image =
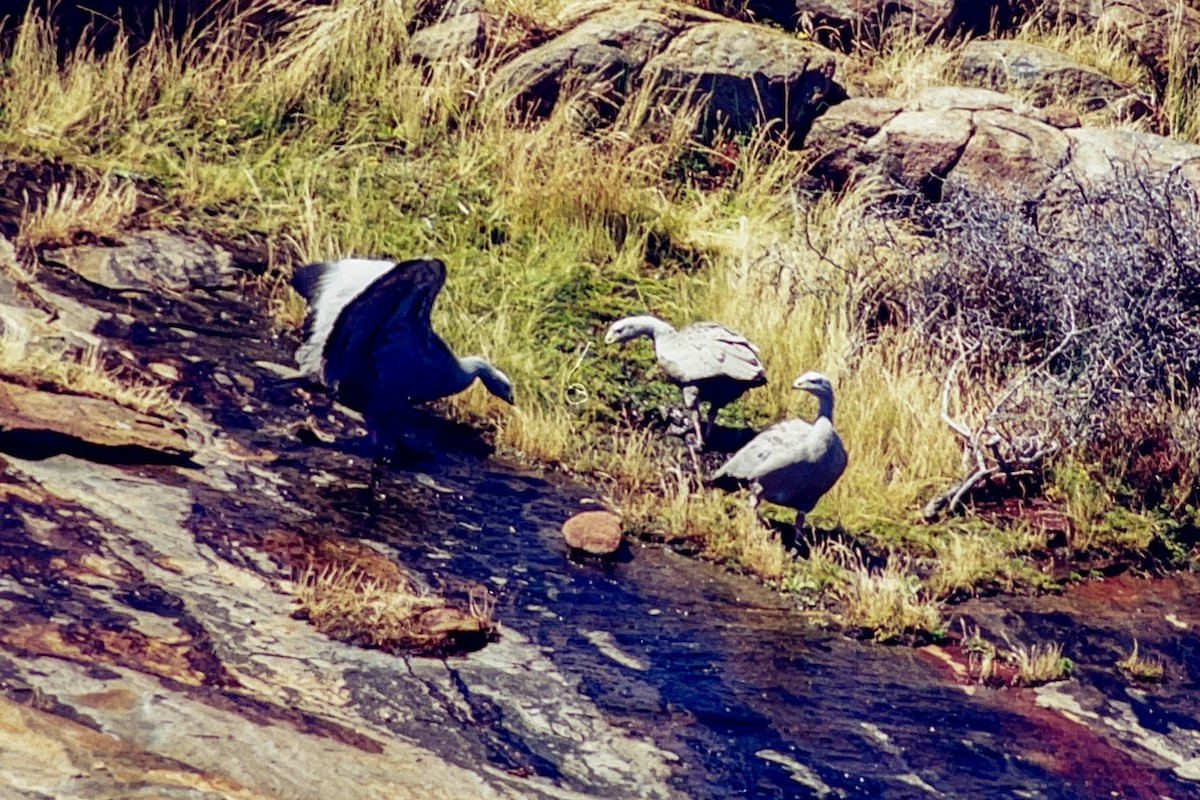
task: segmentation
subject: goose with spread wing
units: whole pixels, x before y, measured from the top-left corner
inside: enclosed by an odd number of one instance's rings
[[[303,342],[295,355],[301,371],[323,383],[338,400],[364,413],[373,442],[377,442],[379,426],[415,405],[460,392],[478,378],[492,394],[511,404],[513,400],[513,385],[504,373],[480,356],[458,357],[433,329],[430,318],[433,304],[447,277],[444,262],[433,258],[419,258],[400,262],[349,258],[307,265],[296,270],[291,283],[308,303]]]
[[[819,399],[818,417],[811,423],[802,419],[783,420],[765,429],[732,456],[713,476],[713,482],[719,485],[724,481],[749,484],[751,508],[756,511],[760,500],[795,509],[797,530],[822,496],[836,483],[847,465],[848,457],[833,422],[834,394],[829,379],[821,373],[809,371],[795,380],[793,388],[808,391]]]
[[[627,341],[643,336],[653,339],[657,363],[671,381],[682,389],[684,405],[692,413],[698,442],[710,435],[718,412],[750,389],[766,384],[765,370],[759,359],[757,347],[743,336],[716,322],[697,322],[678,330],[665,321],[651,315],[639,315],[616,320],[608,329],[605,340],[607,344]],[[700,404],[708,402],[707,423],[702,437],[699,424]]]

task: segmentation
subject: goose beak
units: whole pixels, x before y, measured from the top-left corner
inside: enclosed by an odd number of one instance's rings
[[[812,388],[812,384],[803,378],[798,378],[793,382],[792,387],[794,389],[806,390]]]
[[[606,334],[604,341],[606,345],[610,345],[614,343],[617,339],[616,333],[613,329],[609,329]]]

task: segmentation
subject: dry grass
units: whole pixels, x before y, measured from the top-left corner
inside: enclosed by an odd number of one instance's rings
[[[1200,67],[1200,57],[1189,44],[1182,18],[1185,5],[1179,0],[1177,14],[1173,17],[1168,39],[1168,49],[1166,59],[1167,78],[1161,100],[1161,106],[1165,114],[1165,134],[1188,142],[1200,143]]]
[[[930,590],[940,597],[948,597],[961,594],[970,595],[985,586],[1011,590],[1015,584],[1014,577],[1006,567],[1010,567],[1011,557],[1001,542],[993,535],[956,532],[951,532],[934,542],[935,568],[928,581]]]
[[[996,683],[999,678],[999,654],[995,645],[984,638],[978,626],[968,632],[966,621],[960,618],[960,625],[962,630],[961,647],[967,658],[967,667],[968,675],[982,685],[990,685]]]
[[[1122,674],[1135,681],[1147,683],[1161,682],[1165,675],[1165,668],[1163,663],[1159,658],[1145,656],[1140,653],[1138,640],[1135,638],[1131,652],[1128,656],[1115,662],[1115,666]]]
[[[943,625],[940,606],[918,577],[907,569],[903,559],[894,556],[881,568],[870,568],[859,560],[847,567],[844,584],[839,588],[845,622],[851,626],[871,631],[875,639],[882,641],[926,638],[940,635]]]
[[[847,69],[839,78],[852,96],[889,97],[906,100],[928,88],[956,84],[956,70],[964,42],[960,40],[941,40],[927,42],[926,37],[913,30],[893,28],[880,46],[876,48],[859,47],[847,64]]]
[[[454,613],[442,599],[426,592],[400,573],[390,577],[350,564],[325,564],[320,566],[310,563],[295,577],[295,594],[304,615],[317,629],[334,639],[365,647],[376,647],[390,651],[409,650],[434,650],[444,646],[451,630],[471,633],[486,632],[492,629],[492,605],[485,591],[473,594],[468,614]],[[446,612],[450,612],[452,627],[447,627]]]
[[[40,203],[30,206],[28,199],[22,213],[15,243],[28,247],[74,244],[82,235],[97,238],[115,235],[124,228],[136,210],[138,193],[132,181],[104,177],[91,187],[85,187],[75,180],[51,186]]]
[[[100,350],[95,347],[75,348],[60,340],[35,338],[17,320],[3,319],[0,335],[0,373],[22,382],[53,385],[63,392],[105,398],[137,411],[170,419],[174,417],[178,409],[178,401],[169,393],[169,388],[128,367],[119,371],[106,366]]]
[[[1012,680],[1014,685],[1037,686],[1056,681],[1069,679],[1074,669],[1074,661],[1064,656],[1062,643],[1036,643],[1028,646],[1020,643],[1013,644],[1005,634],[1004,637],[1007,647],[1006,659],[1015,667],[1015,674]]]

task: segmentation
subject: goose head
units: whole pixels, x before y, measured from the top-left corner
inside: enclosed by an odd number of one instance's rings
[[[820,372],[809,371],[796,378],[792,385],[794,389],[798,389],[806,391],[817,397],[819,401],[819,417],[827,417],[832,423],[834,400],[834,393],[829,378]]]
[[[466,374],[473,377],[478,377],[487,390],[493,395],[511,405],[515,403],[513,383],[510,378],[502,371],[480,356],[469,356],[461,359],[461,366]]]
[[[671,326],[658,318],[648,315],[640,315],[619,319],[611,324],[605,336],[605,343],[610,344],[627,341],[642,336],[652,337],[661,330],[672,330]]]

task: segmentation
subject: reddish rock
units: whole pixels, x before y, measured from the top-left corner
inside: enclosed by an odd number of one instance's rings
[[[173,422],[138,412],[103,398],[62,393],[44,392],[0,379],[0,433],[23,435],[29,437],[47,436],[64,438],[103,448],[132,448],[161,453],[168,457],[185,457],[192,453],[184,433]]]
[[[612,512],[599,510],[582,512],[574,515],[565,522],[562,529],[564,538],[571,548],[595,555],[608,555],[613,553],[620,547],[622,536],[622,527],[620,517]]]

